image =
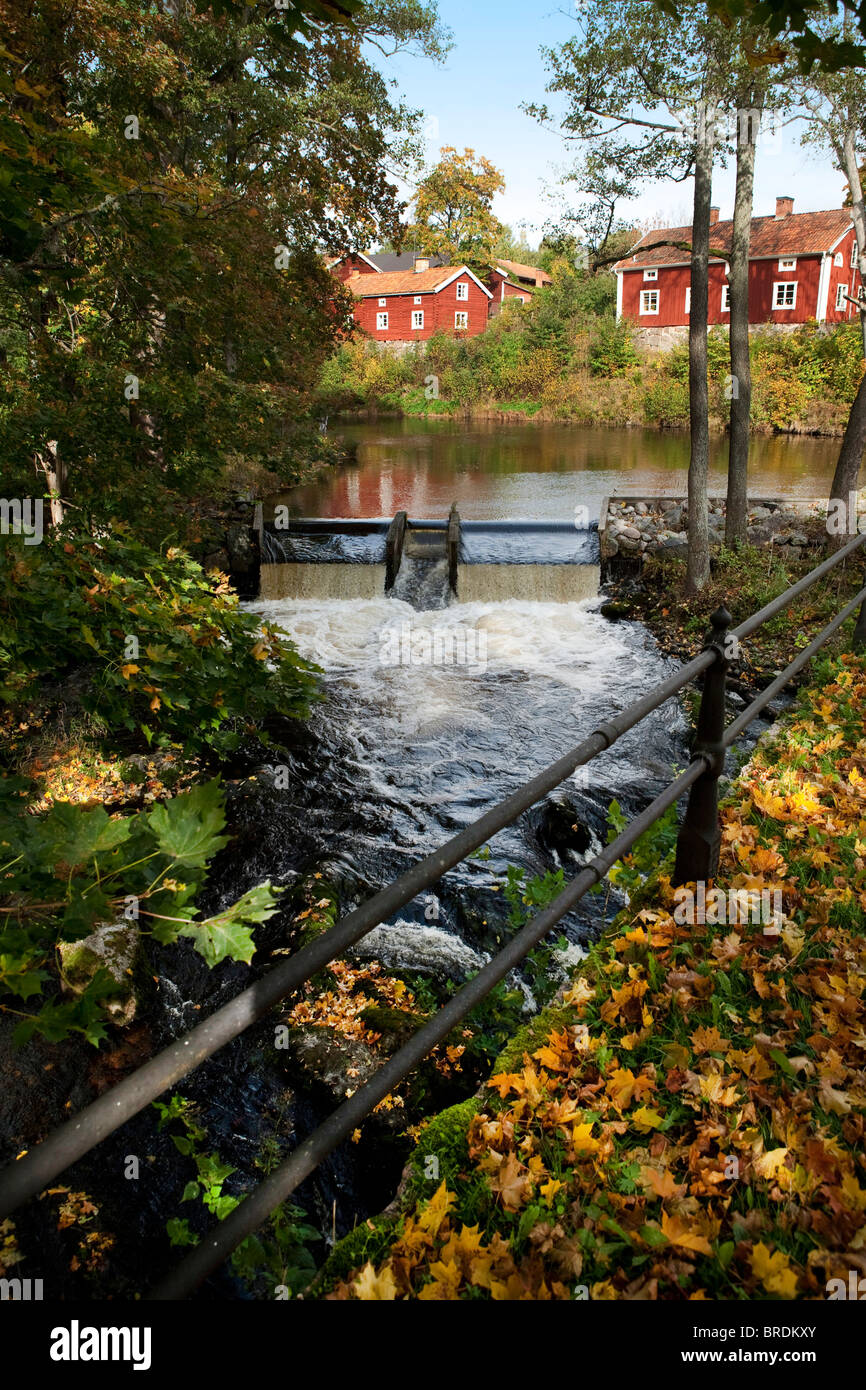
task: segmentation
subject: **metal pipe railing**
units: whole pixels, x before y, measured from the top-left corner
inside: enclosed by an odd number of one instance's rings
[[[700,756],[567,885],[554,901],[517,932],[510,942],[448,1001],[436,1014],[357,1091],[334,1112],[194,1248],[191,1254],[147,1297],[160,1301],[185,1297],[282,1203],[328,1154],[405,1078],[533,947],[537,944],[659,817],[695,782],[705,769],[705,759]]]
[[[261,978],[50,1134],[46,1139],[0,1173],[0,1221],[25,1201],[39,1192],[61,1172],[270,1010],[273,1006],[422,892],[586,763],[613,743],[712,664],[713,653],[701,653],[660,685],[589,735],[585,740],[345,917],[322,935]]]
[[[152,1296],[159,1298],[181,1296],[171,1290],[190,1290],[248,1235],[348,1133],[525,955],[662,813],[690,788],[690,803],[680,838],[697,823],[699,809],[705,823],[716,814],[716,791],[723,751],[861,604],[861,628],[866,620],[866,587],[730,726],[724,731],[725,639],[730,616],[723,610],[714,615],[714,632],[703,652],[539,774],[291,958],[270,972],[64,1125],[0,1175],[0,1219],[6,1215],[253,1022],[472,852],[704,671],[714,678],[705,696],[699,743],[690,766],[532,921],[351,1098],[270,1175]],[[742,640],[863,545],[866,535],[860,535],[729,634]],[[703,859],[713,872],[713,845],[706,841]]]

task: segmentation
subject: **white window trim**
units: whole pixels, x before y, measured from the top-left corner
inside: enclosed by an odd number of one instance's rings
[[[726,284],[721,287],[721,297],[720,312],[725,313],[730,313],[730,286]]]
[[[774,282],[772,311],[789,311],[796,308],[798,281],[791,282]],[[780,294],[780,290],[786,289],[789,285],[793,287],[793,299],[792,303],[779,303]]]
[[[837,267],[842,267],[844,264],[844,259],[841,251],[835,254],[834,261],[834,265]]]
[[[643,282],[652,281],[658,281],[658,268],[654,268],[652,269],[644,269],[643,274]]]
[[[855,268],[858,263],[858,245],[855,237],[852,243],[851,258],[851,263],[850,261],[851,268]]]
[[[380,297],[378,300],[379,307],[385,307],[387,304],[387,299],[384,297]]]
[[[641,315],[658,315],[660,307],[660,297],[658,289],[641,291],[640,298],[640,309],[639,311]],[[648,307],[653,296],[655,296],[655,308]]]
[[[781,257],[778,261],[777,268],[778,272],[791,271],[796,270],[797,266],[797,257]]]
[[[837,285],[835,311],[841,311],[845,310],[847,306],[845,297],[847,293],[847,285],[843,282]]]
[[[420,330],[424,328],[424,310],[412,310],[412,330]],[[415,320],[421,320],[418,322]]]
[[[376,326],[377,331],[387,331],[389,327],[389,316],[388,312],[378,312]]]
[[[468,329],[468,311],[455,311],[455,321],[454,325],[455,329]],[[464,320],[464,322],[460,322],[460,320]]]
[[[685,292],[685,304],[684,311],[686,316],[690,316],[691,298],[691,286],[687,286]]]
[[[468,282],[458,282],[456,289],[456,298],[460,301],[468,301],[469,295],[469,287]]]
[[[422,296],[418,295],[413,297],[413,301],[415,305],[421,305],[422,301]]]

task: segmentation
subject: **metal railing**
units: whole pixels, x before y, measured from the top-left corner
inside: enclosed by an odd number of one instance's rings
[[[713,613],[711,630],[701,653],[493,808],[183,1036],[91,1104],[0,1173],[0,1221],[47,1186],[54,1178],[366,935],[466,857],[699,676],[705,677],[690,765],[495,956],[268,1176],[148,1295],[152,1300],[187,1297],[266,1218],[528,953],[570,911],[654,822],[688,790],[690,798],[678,837],[674,883],[705,881],[715,876],[719,857],[718,781],[727,748],[858,608],[854,649],[866,648],[866,585],[774,681],[725,729],[725,692],[733,638],[741,642],[846,559],[866,540],[860,534],[734,630],[724,607]]]

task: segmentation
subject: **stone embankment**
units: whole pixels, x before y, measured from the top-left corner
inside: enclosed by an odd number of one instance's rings
[[[688,543],[688,512],[685,500],[671,497],[609,498],[602,508],[599,525],[602,563],[618,556],[637,559],[647,553],[662,552],[685,555]],[[750,542],[760,545],[771,544],[781,553],[796,553],[809,546],[826,540],[827,503],[812,499],[789,501],[762,499],[751,504],[748,513],[748,535]],[[724,538],[726,508],[724,499],[714,498],[710,502],[709,529],[711,546],[721,544]]]

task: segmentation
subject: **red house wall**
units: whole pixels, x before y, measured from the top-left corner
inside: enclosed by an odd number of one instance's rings
[[[779,257],[751,261],[749,265],[749,320],[751,324],[770,323],[802,324],[817,317],[821,256],[798,256],[796,270],[780,272],[778,265]],[[658,281],[643,281],[643,267],[623,271],[622,314],[642,327],[686,326],[689,322],[685,307],[685,292],[690,282],[690,268],[686,266],[659,266]],[[842,322],[857,311],[849,305],[850,312],[835,310],[836,288],[839,283],[853,284],[855,294],[860,282],[858,270],[850,268],[851,247],[854,237],[852,229],[837,249],[843,253],[843,267],[831,266],[827,314],[827,322]],[[729,312],[721,310],[722,287],[727,283],[724,265],[719,263],[709,266],[708,320],[710,325],[730,323]],[[773,309],[774,283],[794,280],[797,284],[796,305],[791,309]],[[659,314],[640,314],[640,292],[654,288],[659,290]]]
[[[386,295],[386,305],[379,305],[377,297],[364,298],[355,305],[355,322],[376,341],[409,341],[429,339],[435,331],[443,331],[452,335],[475,336],[486,330],[490,300],[471,277],[464,274],[436,294],[430,291],[420,294],[421,304],[415,305],[413,294]],[[453,317],[457,311],[468,311],[468,329],[456,331]],[[413,329],[411,325],[412,311],[422,308],[425,316],[423,329]],[[469,300],[456,300],[456,287],[458,283],[469,283]],[[376,321],[379,312],[389,312],[389,324],[386,330],[377,330]]]
[[[843,264],[839,268],[834,263],[831,269],[826,321],[834,323],[843,322],[856,315],[858,311],[852,303],[846,302],[843,308],[837,311],[835,307],[838,284],[845,285],[849,294],[856,296],[862,283],[858,266],[851,267],[852,247],[855,243],[855,235],[852,227],[835,251],[842,253]]]

